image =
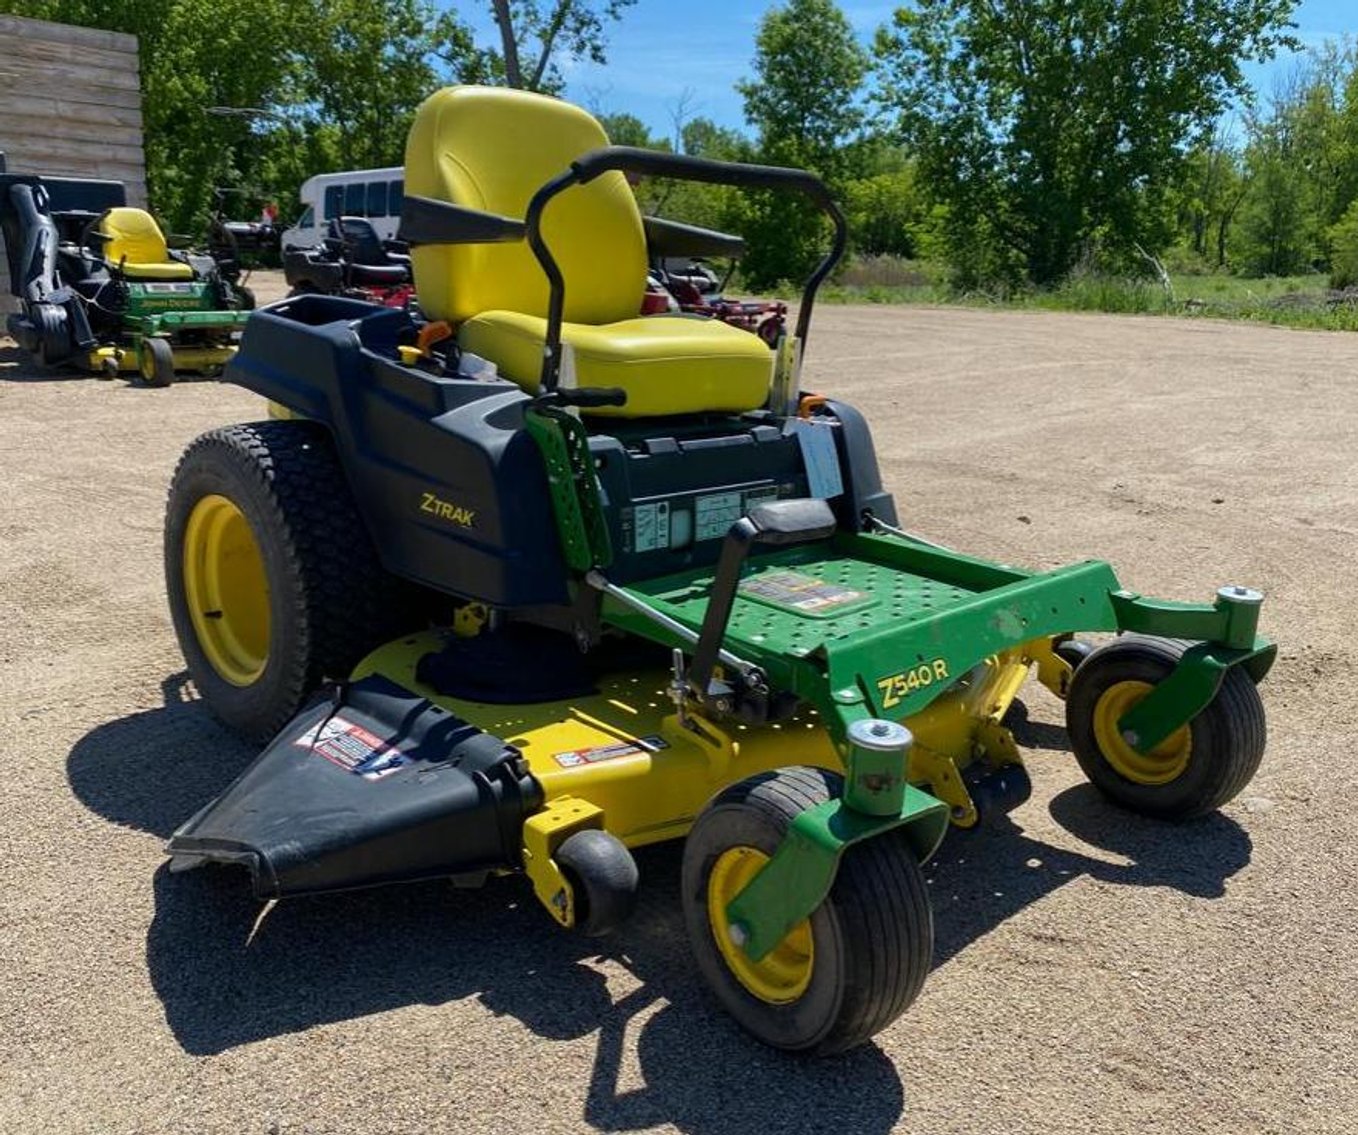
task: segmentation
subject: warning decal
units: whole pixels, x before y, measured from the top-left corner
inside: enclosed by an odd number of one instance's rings
[[[866,593],[791,571],[774,571],[761,574],[741,583],[738,590],[743,596],[761,600],[769,604],[805,613],[821,613],[868,598]]]
[[[639,553],[668,548],[670,541],[670,526],[669,503],[663,502],[637,505],[632,511],[633,533],[632,545],[635,552]]]
[[[409,757],[360,725],[339,715],[334,715],[302,733],[292,744],[323,757],[344,770],[369,780],[380,780],[411,762]]]
[[[563,768],[576,767],[668,748],[668,744],[659,735],[650,735],[640,738],[636,742],[624,741],[611,744],[555,753],[552,758]]]

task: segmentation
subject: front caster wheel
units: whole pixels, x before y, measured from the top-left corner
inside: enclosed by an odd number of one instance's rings
[[[750,959],[733,939],[725,908],[775,852],[798,813],[840,794],[841,777],[815,768],[788,768],[754,777],[724,790],[700,815],[685,843],[682,890],[686,924],[699,969],[723,1006],[754,1036],[773,1047],[826,1054],[844,1050],[867,1040],[897,1018],[917,996],[931,966],[933,922],[922,872],[906,840],[895,830],[850,847],[844,854],[830,894],[814,912],[758,963]]]
[[[175,377],[175,369],[173,351],[169,342],[165,338],[157,336],[146,336],[141,341],[138,351],[138,367],[140,376],[145,385],[152,387],[167,387],[173,384]]]
[[[1179,821],[1212,812],[1237,795],[1253,777],[1262,759],[1266,735],[1264,710],[1253,680],[1239,667],[1228,670],[1214,699],[1201,713],[1149,752],[1139,752],[1118,731],[1117,722],[1171,673],[1190,644],[1181,641],[1128,635],[1097,649],[1076,671],[1066,703],[1067,725],[1076,758],[1092,783],[1114,803],[1141,814]]]

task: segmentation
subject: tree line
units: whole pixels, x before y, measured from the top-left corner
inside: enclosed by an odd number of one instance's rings
[[[1050,287],[1081,271],[1129,274],[1227,270],[1256,276],[1328,270],[1338,286],[1358,281],[1358,57],[1352,44],[1327,44],[1266,93],[1250,91],[1242,67],[1294,48],[1291,0],[912,0],[863,44],[835,0],[787,0],[765,12],[754,39],[749,77],[737,82],[748,130],[731,130],[689,113],[696,91],[674,101],[673,131],[659,137],[627,110],[595,106],[613,141],[706,156],[813,168],[831,183],[848,216],[855,252],[938,263],[958,289]],[[559,92],[565,56],[605,62],[608,31],[634,0],[482,0],[500,32],[497,46],[478,47],[464,18],[419,0],[0,0],[0,10],[130,32],[141,37],[149,187],[154,207],[181,229],[202,221],[215,185],[256,185],[288,208],[308,172],[400,164],[409,117],[429,91],[448,82],[486,82]],[[804,277],[825,245],[824,220],[797,199],[657,180],[638,187],[644,206],[746,236],[745,281],[756,288]],[[260,108],[264,115],[224,118],[206,112],[212,106]]]

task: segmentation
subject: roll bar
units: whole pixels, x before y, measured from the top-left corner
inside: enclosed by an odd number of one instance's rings
[[[804,345],[807,336],[811,312],[817,290],[844,253],[847,241],[847,223],[825,184],[813,173],[799,169],[728,162],[625,146],[606,146],[589,152],[572,162],[569,169],[542,186],[531,199],[524,220],[527,240],[549,281],[549,303],[541,382],[543,391],[555,390],[559,381],[565,285],[562,273],[542,234],[542,217],[547,204],[570,186],[587,184],[607,172],[613,171],[748,188],[799,191],[813,201],[832,221],[835,231],[831,248],[812,273],[804,287],[795,332]]]

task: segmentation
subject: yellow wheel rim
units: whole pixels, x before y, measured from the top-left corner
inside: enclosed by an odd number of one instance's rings
[[[236,686],[248,686],[260,676],[267,662],[270,628],[268,584],[260,549],[249,523],[238,507],[224,496],[213,494],[198,500],[188,518],[183,546],[183,566],[185,593],[197,640],[209,663],[224,680]]]
[[[810,984],[814,958],[813,939],[809,919],[798,923],[778,945],[759,962],[754,962],[732,939],[725,909],[770,858],[759,850],[746,846],[735,846],[722,853],[712,868],[707,889],[707,906],[709,921],[717,946],[727,966],[743,987],[760,1000],[773,1004],[791,1003],[802,996]]]
[[[145,380],[154,381],[156,374],[155,359],[148,345],[144,342],[138,347],[138,358],[140,374]]]
[[[1142,681],[1128,680],[1111,685],[1098,700],[1093,713],[1094,737],[1100,751],[1110,766],[1121,776],[1134,783],[1150,786],[1164,785],[1181,776],[1188,764],[1191,753],[1191,727],[1186,724],[1149,752],[1143,753],[1132,747],[1123,737],[1117,726],[1118,721],[1149,694],[1154,686]]]

